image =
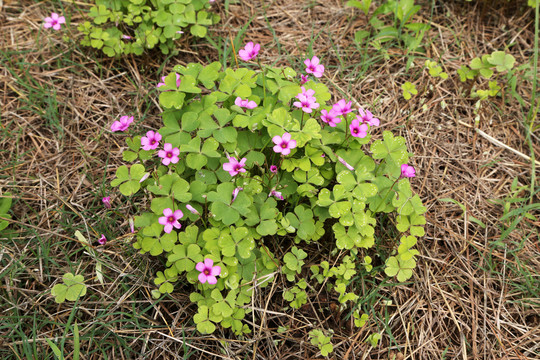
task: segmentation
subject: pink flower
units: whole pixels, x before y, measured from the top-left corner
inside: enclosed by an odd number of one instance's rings
[[[122,116],[119,121],[115,121],[111,126],[111,131],[115,132],[128,130],[127,129],[134,120],[134,117]]]
[[[354,137],[365,138],[367,135],[368,125],[366,124],[360,124],[359,120],[358,119],[354,119],[351,123],[349,127],[350,127],[351,135]]]
[[[214,3],[216,1],[214,0],[209,0],[209,3]]]
[[[107,240],[104,234],[101,234],[101,236],[99,240],[98,238],[98,243],[101,245],[105,245],[107,241]]]
[[[65,18],[64,16],[60,16],[56,13],[53,12],[50,17],[46,17],[44,20],[44,28],[51,28],[51,27],[55,30],[60,30],[61,28],[61,24],[65,24]]]
[[[192,206],[188,204],[186,205],[186,209],[190,211],[192,213],[196,215],[200,215],[200,213]]]
[[[253,101],[246,99],[245,100],[240,97],[237,97],[234,104],[242,108],[253,109],[257,107],[257,104]]]
[[[270,171],[273,173],[277,173],[278,169],[276,165],[271,165],[270,167]]]
[[[242,158],[240,162],[238,162],[235,157],[230,157],[228,158],[229,162],[223,164],[223,168],[226,172],[227,170],[231,176],[234,176],[241,172],[244,173],[246,172],[246,169],[244,169],[245,163],[247,159],[248,158]]]
[[[179,156],[178,156],[180,152],[178,148],[173,148],[171,143],[165,143],[164,146],[164,150],[159,150],[158,152],[158,156],[162,158],[162,164],[166,166],[167,166],[171,163],[176,164],[179,160]]]
[[[332,110],[328,111],[326,110],[322,110],[321,113],[321,120],[326,123],[327,123],[332,127],[336,127],[338,123],[342,122],[340,117]]]
[[[183,214],[181,210],[177,210],[173,212],[171,208],[167,208],[163,210],[163,214],[164,216],[159,218],[158,220],[159,224],[164,225],[164,230],[166,233],[170,233],[173,229],[173,227],[177,229],[181,229],[181,224],[177,221],[183,217]]]
[[[297,144],[295,140],[291,139],[291,135],[288,133],[283,133],[285,134],[281,137],[276,135],[272,139],[275,145],[273,149],[276,153],[280,153],[283,155],[287,155],[290,153],[291,149],[296,148]]]
[[[146,132],[146,136],[141,138],[141,145],[143,150],[152,150],[156,149],[159,145],[159,142],[162,138],[161,134],[157,132],[151,131]]]
[[[139,181],[141,183],[145,181],[150,175],[150,173],[145,173]]]
[[[232,197],[231,204],[234,202],[240,191],[244,190],[243,189],[242,187],[238,187],[234,189],[232,193]]]
[[[320,64],[319,63],[319,59],[317,56],[313,56],[311,60],[307,59],[304,62],[307,68],[306,67],[306,72],[318,78],[322,77],[324,70],[324,66]]]
[[[133,38],[131,36],[123,34],[121,37],[123,38],[121,39],[130,40]]]
[[[361,107],[359,107],[359,114],[356,119],[360,120],[360,122],[369,124],[371,126],[378,126],[380,125],[380,121],[379,119],[374,117],[372,113],[368,110],[365,110]]]
[[[305,92],[299,93],[296,97],[299,101],[294,102],[293,105],[297,107],[302,109],[303,111],[307,113],[312,113],[313,109],[317,109],[320,105],[321,104],[316,103],[316,99],[311,95],[314,94],[314,90],[310,89]]]
[[[284,199],[281,192],[280,192],[273,190],[272,190],[269,195],[268,197],[274,196],[275,197],[280,200],[284,200]]]
[[[248,42],[245,46],[245,48],[240,50],[239,53],[239,57],[246,62],[251,60],[257,56],[260,49],[260,44],[255,44],[252,42]]]
[[[412,178],[416,176],[414,167],[411,166],[407,164],[403,164],[402,166],[401,164],[401,177]]]
[[[351,107],[353,102],[349,101],[348,103],[343,99],[337,102],[339,103],[334,104],[332,110],[338,115],[346,115],[346,114],[351,112],[352,111]]]
[[[162,82],[158,83],[159,84],[155,87],[159,88],[166,85],[165,82],[166,76],[164,76],[160,78]],[[180,75],[177,73],[175,73],[176,77],[176,87],[180,87],[181,82]]]
[[[301,81],[300,84],[303,85],[307,82],[309,81],[309,79],[307,75],[305,75],[301,74],[300,77],[301,77]]]
[[[342,158],[338,156],[338,161],[341,163],[351,171],[352,171],[356,170]]]
[[[111,198],[112,197],[108,196],[102,198],[102,202],[105,208],[110,209],[112,207],[110,202]]]
[[[215,267],[212,259],[204,258],[204,263],[202,262],[197,263],[196,268],[200,273],[198,277],[199,280],[203,285],[206,281],[209,284],[213,285],[217,283],[217,279],[216,276],[220,275],[221,271],[221,267],[217,265]]]
[[[311,89],[307,89],[303,86],[301,86],[301,93],[299,93],[296,97],[298,100],[300,95],[303,95],[307,97],[313,97],[315,93],[315,90]]]
[[[130,218],[128,222],[129,222],[130,228],[131,233],[135,233],[134,221],[133,218]]]

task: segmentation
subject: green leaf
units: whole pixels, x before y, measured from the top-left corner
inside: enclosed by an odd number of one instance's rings
[[[185,93],[178,91],[166,91],[160,93],[159,97],[159,101],[161,106],[167,109],[175,108],[176,109],[181,109],[183,106],[185,97]]]
[[[412,277],[413,271],[412,271],[416,266],[416,262],[414,259],[402,260],[392,256],[386,262],[385,272],[387,275],[392,277],[397,275],[397,281],[401,282],[405,281]]]
[[[66,300],[71,301],[76,301],[80,297],[85,295],[87,290],[86,286],[84,283],[84,277],[81,275],[76,275],[76,276],[71,273],[66,273],[63,277],[64,284],[56,284],[53,288],[51,292],[52,295],[55,296],[55,301],[58,303],[62,303]]]
[[[197,83],[196,78],[190,75],[183,75],[185,76],[181,76],[181,80],[180,87],[177,89],[185,93],[194,93],[196,94],[201,92],[201,88],[197,87]]]
[[[498,72],[508,71],[512,69],[516,60],[511,54],[507,54],[503,51],[495,51],[486,59],[490,64],[495,65]]]
[[[383,136],[383,140],[376,140],[371,146],[371,150],[374,159],[384,159],[387,165],[386,172],[387,174],[391,174],[398,178],[400,171],[400,166],[408,162],[408,153],[404,138],[400,136],[396,137],[389,131],[384,131]]]
[[[128,174],[128,168],[124,166],[119,167],[116,172],[116,178],[110,184],[115,187],[120,185],[119,189],[122,194],[126,196],[130,196],[137,192],[140,188],[140,181],[145,174],[145,169],[143,165],[139,164],[135,164],[131,166]]]
[[[403,96],[405,100],[410,100],[412,96],[412,95],[416,95],[419,93],[418,92],[415,85],[409,82],[405,82],[405,83],[401,85],[401,87],[403,91]]]

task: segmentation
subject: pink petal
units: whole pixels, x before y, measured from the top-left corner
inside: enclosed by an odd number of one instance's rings
[[[60,24],[64,24],[66,21],[65,22],[65,18],[64,16],[60,16],[58,19],[58,23]]]
[[[277,145],[281,144],[282,140],[283,139],[279,136],[277,135],[273,137],[272,140],[276,145]]]
[[[164,228],[165,233],[171,233],[171,232],[173,229],[173,225],[169,223],[165,225]]]
[[[198,276],[198,280],[203,284],[207,281],[207,277],[202,271]]]
[[[287,141],[287,143],[290,139],[291,141],[291,134],[289,133],[284,133],[284,135],[282,137],[283,141]]]
[[[164,145],[164,149],[167,153],[168,152],[172,150],[172,144],[168,143],[165,143]]]
[[[242,49],[242,50],[239,51],[239,56],[242,60],[247,61],[251,60],[249,55],[246,51]]]
[[[295,148],[297,146],[297,142],[294,140],[290,140],[288,144],[288,148],[291,149]]]
[[[170,217],[174,214],[173,213],[172,209],[168,208],[167,208],[163,210],[163,215],[166,217]]]
[[[212,268],[213,264],[214,263],[212,259],[206,258],[204,261],[204,263],[207,269],[208,268]]]
[[[211,271],[211,275],[214,276],[220,275],[221,271],[221,267],[218,265],[217,265],[213,267]]]
[[[280,145],[275,145],[273,148],[273,150],[277,153],[281,153],[283,149],[282,149]]]
[[[227,172],[233,171],[233,165],[230,163],[224,163],[223,166],[223,170],[225,171],[229,171]]]
[[[120,131],[122,131],[122,127],[123,127],[121,123],[119,121],[115,121],[111,126],[111,131],[115,132]]]
[[[205,266],[203,262],[198,262],[196,265],[196,270],[201,271],[199,272],[203,272],[205,270]]]
[[[158,221],[158,223],[162,225],[166,225],[168,223],[168,219],[165,215],[164,217],[160,217]]]
[[[59,16],[58,14],[53,12],[52,14],[51,12],[51,18],[54,20],[58,20]]]
[[[208,283],[208,284],[215,285],[217,282],[217,278],[215,276],[209,275],[210,276],[206,276]]]
[[[287,155],[290,153],[290,149],[288,148],[284,148],[286,149],[282,149],[281,153],[286,156]]]
[[[177,220],[182,218],[183,216],[183,212],[180,210],[176,210],[173,214],[173,215]]]
[[[242,99],[239,97],[238,96],[235,100],[235,105],[240,106],[238,107],[242,107]]]

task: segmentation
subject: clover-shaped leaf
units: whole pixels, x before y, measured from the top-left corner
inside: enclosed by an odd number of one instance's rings
[[[85,295],[87,291],[87,287],[84,283],[84,277],[81,275],[74,275],[71,273],[66,273],[63,277],[63,284],[56,284],[52,289],[51,293],[55,298],[56,303],[62,303],[66,300],[71,301],[76,301],[80,297]]]
[[[176,269],[180,272],[189,272],[195,268],[195,264],[202,261],[204,257],[200,254],[201,250],[199,246],[195,244],[183,245],[175,245],[171,252],[169,252],[168,261],[175,264]]]
[[[373,158],[378,159],[384,159],[387,166],[386,172],[395,176],[400,172],[400,166],[408,162],[408,154],[404,138],[400,136],[395,137],[390,131],[384,131],[383,136],[383,140],[376,140],[371,146],[371,151],[373,154]]]
[[[494,51],[487,59],[489,63],[496,66],[497,71],[501,72],[508,71],[512,69],[516,60],[511,54],[507,54],[503,51]]]
[[[122,194],[126,196],[132,195],[138,191],[141,187],[140,182],[145,173],[145,169],[143,165],[139,164],[133,164],[129,170],[125,165],[121,166],[117,169],[116,174],[116,178],[110,183],[114,187],[120,185],[119,189]]]
[[[221,251],[223,255],[231,257],[237,254],[242,258],[246,259],[251,256],[251,251],[255,247],[255,243],[253,237],[249,235],[248,229],[244,227],[235,228],[230,226],[231,236],[225,237],[220,237],[218,241]]]
[[[416,95],[418,94],[418,90],[417,90],[415,85],[409,82],[405,82],[405,83],[401,85],[401,87],[403,91],[403,96],[405,100],[410,100],[412,96],[412,95]]]
[[[194,315],[193,319],[197,326],[197,330],[203,334],[210,334],[214,332],[216,328],[214,324],[210,321],[209,316],[209,308],[206,306],[200,306],[198,310],[198,313]]]
[[[397,280],[401,282],[405,281],[412,277],[413,271],[412,271],[416,266],[416,261],[412,258],[405,260],[399,259],[393,256],[386,261],[385,273],[389,276],[393,276],[392,277],[397,275]]]

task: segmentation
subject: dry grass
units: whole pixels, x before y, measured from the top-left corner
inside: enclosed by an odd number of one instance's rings
[[[419,246],[421,258],[412,282],[396,286],[365,284],[357,290],[364,299],[377,290],[380,296],[368,301],[372,321],[368,328],[351,329],[333,294],[313,293],[308,304],[297,311],[286,310],[280,293],[288,285],[278,278],[271,286],[255,294],[251,318],[252,334],[240,339],[220,330],[211,336],[200,336],[188,322],[194,311],[184,289],[179,289],[171,298],[155,303],[149,295],[156,260],[137,255],[130,245],[127,218],[137,213],[137,206],[119,195],[112,197],[119,213],[107,218],[100,202],[117,167],[123,163],[121,153],[125,146],[123,136],[106,131],[119,114],[133,114],[137,120],[136,134],[159,125],[160,118],[154,85],[162,67],[193,61],[217,60],[218,54],[207,45],[194,46],[169,61],[157,53],[137,58],[110,60],[79,46],[62,42],[60,34],[43,33],[40,22],[52,9],[47,5],[23,1],[23,8],[5,0],[0,15],[0,41],[2,52],[0,75],[2,130],[0,141],[0,193],[11,192],[16,199],[13,211],[15,234],[0,242],[0,310],[6,324],[15,312],[29,325],[18,328],[0,325],[0,355],[13,359],[27,338],[38,343],[37,358],[46,358],[44,338],[62,338],[71,314],[71,305],[57,305],[48,291],[67,270],[86,274],[90,289],[75,315],[83,338],[83,358],[127,358],[166,359],[181,358],[278,359],[317,358],[317,349],[309,344],[307,334],[314,326],[334,330],[334,359],[508,359],[537,359],[540,353],[540,325],[538,220],[525,219],[501,242],[503,207],[491,201],[510,197],[512,181],[517,178],[518,185],[530,188],[531,163],[477,134],[473,99],[465,96],[455,70],[477,56],[508,48],[520,66],[530,61],[534,36],[532,11],[518,12],[511,4],[495,9],[455,2],[435,2],[432,18],[427,4],[420,16],[431,23],[426,56],[442,63],[450,78],[444,82],[431,78],[421,67],[425,58],[419,53],[414,66],[406,72],[406,55],[401,48],[390,48],[386,60],[372,47],[354,47],[354,32],[367,24],[337,0],[307,2],[280,0],[266,2],[250,0],[230,6],[228,15],[221,4],[222,22],[214,32],[227,40],[251,19],[245,38],[263,44],[262,62],[284,64],[295,61],[298,66],[309,48],[328,66],[324,81],[335,90],[336,100],[344,93],[377,112],[384,128],[405,135],[419,175],[412,184],[428,208],[426,234]],[[518,91],[525,101],[523,110],[509,94],[481,106],[479,129],[517,151],[530,155],[522,122],[531,102],[531,82],[523,79]],[[104,233],[112,240],[104,251],[107,278],[104,286],[93,279],[95,263],[72,235],[77,228],[92,240]],[[401,96],[400,85],[407,80],[426,90],[407,102]],[[363,341],[371,332],[382,332],[380,347],[372,348]],[[440,202],[440,198],[453,198],[466,206],[465,213],[454,203]],[[532,138],[535,155],[540,155],[537,132]],[[73,12],[72,24],[81,21],[80,14]],[[471,220],[471,216],[485,223],[485,229]],[[36,317],[42,325],[31,325]],[[525,190],[515,196],[528,196]],[[278,333],[279,326],[289,329]]]

